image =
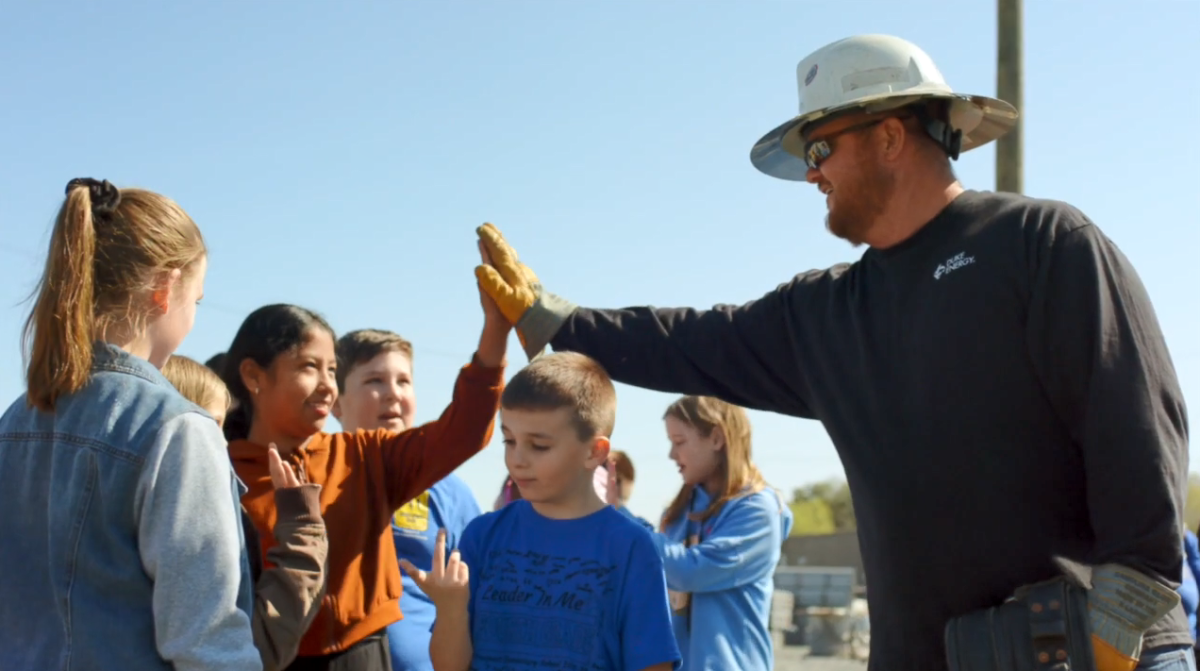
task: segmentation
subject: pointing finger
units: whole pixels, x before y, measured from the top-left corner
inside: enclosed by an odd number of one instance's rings
[[[444,575],[446,560],[445,546],[446,540],[446,534],[445,529],[439,529],[436,540],[433,556],[432,572],[435,577]]]

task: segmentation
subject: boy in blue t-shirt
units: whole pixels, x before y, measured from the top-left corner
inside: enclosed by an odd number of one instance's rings
[[[437,671],[548,669],[587,671],[669,671],[679,667],[681,658],[673,633],[663,566],[649,533],[632,519],[600,500],[593,485],[594,470],[607,459],[616,406],[615,388],[605,371],[593,360],[576,353],[557,353],[536,359],[512,378],[503,393],[500,413],[507,468],[523,498],[469,523],[456,549],[445,559],[445,534],[440,531],[431,570],[424,573],[403,559],[401,563],[438,609],[429,649]]]

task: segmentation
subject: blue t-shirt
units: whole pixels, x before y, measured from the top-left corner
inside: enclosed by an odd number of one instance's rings
[[[399,509],[393,514],[392,527],[397,557],[407,559],[419,568],[432,566],[432,558],[438,530],[445,527],[447,534],[447,548],[457,546],[465,526],[481,512],[472,492],[464,481],[456,475],[451,474]],[[404,619],[392,624],[387,629],[393,669],[397,671],[434,671],[429,655],[430,629],[436,614],[434,605],[406,572],[402,571],[403,593],[399,603]]]
[[[681,658],[673,636],[663,566],[649,533],[632,519],[609,506],[585,517],[567,520],[551,519],[539,515],[528,501],[520,500],[471,521],[458,546],[469,568],[471,592],[469,606],[474,671],[505,671],[556,669],[563,671],[635,671],[669,661],[677,669]]]
[[[616,509],[631,519],[637,522],[651,533],[656,532],[656,528],[648,521],[635,515],[625,506],[617,506]]]

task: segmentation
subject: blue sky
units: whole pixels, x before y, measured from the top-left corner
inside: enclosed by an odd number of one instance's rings
[[[931,54],[952,86],[966,92],[995,92],[995,2],[685,2],[678,0],[447,2],[84,2],[55,3],[5,3],[0,14],[0,399],[14,399],[23,389],[18,336],[64,184],[74,176],[93,176],[173,196],[198,221],[212,248],[206,298],[182,353],[202,359],[226,347],[245,313],[268,302],[294,302],[322,311],[340,332],[366,326],[397,329],[417,345],[418,419],[434,419],[448,400],[455,373],[476,344],[482,319],[473,277],[475,225],[493,220],[552,291],[597,308],[640,304],[701,306],[754,299],[799,272],[861,256],[823,230],[824,203],[814,187],[773,180],[754,171],[747,157],[753,141],[796,112],[795,63],[822,44],[856,33],[885,32],[911,39]],[[1200,399],[1200,332],[1194,254],[1200,243],[1200,138],[1191,126],[1200,102],[1192,65],[1200,59],[1200,4],[1194,0],[1102,1],[1026,1],[1025,192],[1072,202],[1091,216],[1135,263],[1151,293],[1188,400]],[[632,453],[640,475],[632,509],[654,519],[678,486],[659,417],[672,397],[622,386],[614,445]],[[773,485],[785,489],[842,474],[835,451],[818,423],[754,412],[755,457]],[[499,440],[459,470],[485,507],[495,495],[503,469]],[[964,155],[956,168],[968,188],[992,189],[994,152],[990,146]],[[514,368],[525,361],[514,339],[509,358]]]

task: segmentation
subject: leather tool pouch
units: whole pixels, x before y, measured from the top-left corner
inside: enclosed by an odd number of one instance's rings
[[[1095,671],[1086,590],[1067,576],[1021,587],[1000,606],[975,611],[951,620],[944,629],[949,669],[954,671]]]

